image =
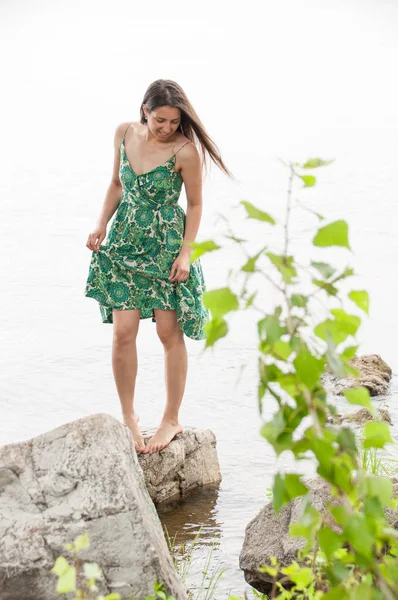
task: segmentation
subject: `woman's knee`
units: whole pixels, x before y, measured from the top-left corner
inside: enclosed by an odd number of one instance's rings
[[[156,327],[158,336],[163,345],[167,346],[175,343],[179,341],[183,338],[183,333],[177,323],[161,323],[157,322]]]
[[[138,332],[140,317],[140,309],[130,310],[118,310],[114,309],[113,314],[113,339],[115,343],[123,345],[135,342]]]
[[[113,336],[113,340],[114,344],[123,346],[128,344],[135,343],[137,336],[138,331],[136,327],[121,327],[115,328],[114,326]]]

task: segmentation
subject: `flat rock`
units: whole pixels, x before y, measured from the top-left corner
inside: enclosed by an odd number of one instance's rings
[[[359,370],[360,374],[359,379],[352,377],[339,378],[329,372],[325,372],[322,378],[326,389],[331,392],[338,395],[342,395],[344,391],[353,388],[360,386],[364,386],[368,389],[371,396],[386,395],[389,390],[389,383],[392,376],[392,370],[380,356],[375,354],[354,357],[348,362],[351,366]]]
[[[222,480],[216,448],[216,438],[212,430],[201,430],[194,428],[184,428],[183,432],[177,435],[175,439],[160,452],[149,454],[138,453],[138,460],[142,468],[147,488],[150,495],[155,504],[184,497],[207,485],[217,484]],[[145,430],[143,434],[145,442],[149,440],[155,430]]]
[[[104,580],[100,587],[100,593],[119,592],[123,598],[133,593],[135,600],[142,600],[152,592],[155,579],[164,583],[168,592],[178,600],[186,600],[186,592],[173,567],[172,561],[157,513],[147,489],[142,469],[138,461],[131,435],[127,427],[109,415],[97,414],[64,425],[30,440],[0,448],[0,600],[60,600],[55,590],[56,578],[50,571],[58,555],[68,556],[64,545],[83,533],[89,533],[90,547],[81,553],[81,559],[98,563],[104,574]]]
[[[356,411],[343,415],[339,414],[334,416],[330,416],[327,420],[331,423],[338,425],[345,424],[350,424],[356,427],[363,427],[367,422],[372,421],[383,421],[392,424],[391,418],[389,413],[387,409],[379,408],[381,409],[376,409],[374,416],[367,408],[361,408]]]

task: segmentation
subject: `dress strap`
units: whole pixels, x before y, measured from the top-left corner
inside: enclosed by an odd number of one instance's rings
[[[123,136],[123,141],[124,141],[126,133],[132,123],[133,122],[129,123],[129,124],[126,129]]]
[[[189,141],[187,142],[181,146],[175,154],[174,156],[186,145],[192,142]]]

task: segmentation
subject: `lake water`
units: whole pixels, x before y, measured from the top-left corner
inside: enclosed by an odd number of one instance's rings
[[[213,167],[204,184],[203,217],[197,241],[216,238],[227,247],[201,258],[208,290],[226,285],[228,270],[244,262],[234,246],[222,239],[223,225],[217,214],[228,216],[237,235],[250,240],[250,250],[268,243],[276,252],[282,248],[282,230],[246,220],[239,202],[245,199],[283,220],[289,173],[278,159],[301,161],[316,155],[336,162],[316,173],[319,182],[313,190],[295,191],[294,196],[332,220],[344,217],[349,222],[352,253],[340,249],[316,250],[317,259],[354,266],[357,275],[346,289],[367,289],[371,297],[370,317],[364,319],[359,335],[360,353],[379,353],[398,374],[396,313],[398,245],[396,230],[398,215],[398,98],[396,77],[398,6],[388,2],[287,1],[263,3],[263,16],[254,1],[235,8],[228,2],[166,5],[157,1],[138,7],[129,2],[67,2],[38,0],[34,3],[4,1],[0,8],[0,49],[6,60],[2,66],[3,84],[8,95],[2,97],[0,153],[2,167],[0,212],[2,227],[1,279],[3,316],[0,327],[2,344],[0,445],[26,439],[69,421],[102,411],[121,418],[111,367],[112,326],[102,324],[97,302],[83,296],[90,256],[85,242],[98,217],[112,171],[114,130],[121,121],[136,120],[145,88],[158,77],[176,79],[184,88],[237,180],[229,180]],[[216,557],[227,570],[216,598],[226,598],[228,592],[241,593],[247,588],[237,562],[247,524],[267,500],[266,491],[279,464],[259,433],[261,422],[256,401],[257,372],[256,329],[257,313],[248,311],[230,317],[230,334],[204,353],[204,343],[186,339],[190,367],[181,414],[181,423],[215,431],[223,480],[218,490],[210,490],[160,515],[171,533],[190,541],[202,525],[198,551],[199,566],[212,539],[217,542]],[[138,342],[139,362],[136,402],[143,426],[152,427],[160,421],[164,400],[163,351],[151,320],[141,321]],[[296,209],[292,215],[292,250],[303,261],[312,257],[310,242],[317,223],[311,214]],[[252,282],[261,286],[261,305],[271,309],[277,297],[262,281]],[[388,403],[394,420],[395,378]],[[282,456],[281,469],[293,464]],[[269,415],[275,407],[269,403],[264,410]]]

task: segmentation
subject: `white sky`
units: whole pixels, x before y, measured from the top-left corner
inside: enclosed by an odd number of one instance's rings
[[[157,0],[146,3],[118,0],[111,2],[99,0],[37,0],[33,2],[2,0],[0,11],[0,51],[3,59],[2,80],[6,94],[2,98],[0,155],[19,148],[32,167],[43,158],[37,147],[38,139],[55,145],[57,155],[70,166],[73,160],[82,161],[79,148],[71,155],[70,149],[81,134],[96,156],[96,143],[104,144],[120,120],[136,119],[144,91],[153,80],[160,77],[175,79],[183,86],[208,130],[230,159],[254,145],[261,152],[271,150],[276,153],[295,138],[303,140],[311,132],[321,138],[331,131],[396,127],[398,123],[398,95],[396,75],[398,52],[398,3],[356,0],[301,0],[227,2],[161,2]]]

